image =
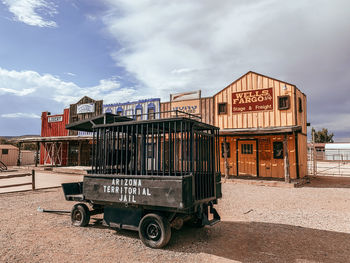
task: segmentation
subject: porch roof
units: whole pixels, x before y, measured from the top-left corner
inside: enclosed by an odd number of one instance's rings
[[[219,134],[222,135],[260,135],[281,134],[288,134],[296,132],[301,132],[302,128],[301,126],[285,126],[283,127],[278,127],[258,128],[254,128],[234,129],[220,129]]]

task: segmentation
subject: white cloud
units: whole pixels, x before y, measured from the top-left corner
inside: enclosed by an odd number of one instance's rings
[[[32,26],[47,27],[57,27],[56,22],[49,19],[45,19],[44,17],[52,17],[58,13],[56,6],[52,2],[45,0],[2,0],[2,3],[8,6],[10,12],[14,14],[16,20]]]
[[[94,99],[104,99],[105,103],[119,102],[129,100],[131,96],[134,98],[138,96],[135,88],[129,87],[130,88],[121,87],[120,83],[114,78],[100,80],[97,86],[81,87],[72,82],[67,82],[62,80],[58,77],[50,74],[41,74],[37,72],[28,70],[24,71],[7,70],[0,67],[0,95],[4,95],[9,94],[29,98],[40,98],[44,100],[53,100],[60,103],[65,107],[72,103],[74,103],[82,97],[86,95]]]
[[[181,0],[175,1],[141,0],[137,1],[123,0],[104,0],[109,10],[104,16],[103,20],[110,35],[115,38],[118,48],[112,55],[117,65],[123,67],[145,87],[144,94],[160,97],[166,101],[170,93],[201,89],[203,96],[211,96],[242,75],[251,70],[295,84],[308,96],[308,114],[317,121],[311,120],[312,124],[324,127],[328,124],[335,128],[343,126],[344,120],[336,118],[337,123],[328,123],[322,116],[330,112],[329,119],[338,113],[349,111],[350,97],[343,95],[348,93],[348,84],[350,80],[349,46],[350,40],[349,30],[350,22],[348,13],[350,2],[345,0],[296,1],[260,0],[251,1],[241,0],[234,1],[228,0],[214,1],[210,0],[196,1]]]
[[[238,67],[239,59],[239,53],[245,46],[256,26],[264,16],[268,16],[272,12],[269,8],[272,1],[241,2],[237,1],[233,4],[232,0],[223,0],[218,4],[212,1],[186,1],[182,0],[173,2],[144,0],[135,2],[126,0],[113,1],[107,1],[110,10],[103,19],[109,31],[123,47],[111,55],[119,65],[124,67],[147,87],[149,92],[156,92],[159,97],[167,98],[170,92],[201,88],[205,95],[211,95],[231,82],[235,76],[251,69],[246,65]]]
[[[15,95],[22,96],[24,96],[34,92],[36,90],[33,88],[19,90],[4,88],[0,88],[0,94],[3,93],[11,93]]]
[[[42,118],[38,115],[33,113],[10,113],[8,114],[2,114],[1,117],[6,118]]]

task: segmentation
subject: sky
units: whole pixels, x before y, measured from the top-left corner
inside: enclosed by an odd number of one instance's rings
[[[317,129],[325,128],[334,133],[336,141],[350,141],[350,0],[297,0],[289,1],[267,0],[179,0],[175,1],[155,0],[102,0],[98,1],[76,0],[0,0],[0,136],[40,134],[42,111],[49,111],[53,114],[61,114],[63,109],[86,95],[96,100],[103,99],[105,104],[140,99],[158,97],[168,102],[170,93],[201,89],[203,96],[212,96],[248,71],[253,71],[294,84],[308,97],[308,122]]]

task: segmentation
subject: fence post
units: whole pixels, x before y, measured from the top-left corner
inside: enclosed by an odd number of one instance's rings
[[[33,168],[32,173],[32,190],[35,190],[35,171]]]

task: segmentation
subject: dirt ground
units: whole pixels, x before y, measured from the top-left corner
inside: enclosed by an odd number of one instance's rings
[[[58,174],[50,172],[36,171],[35,174],[35,188],[37,189],[54,187],[59,186],[63,183],[72,182],[78,182],[83,180],[83,175],[71,174],[61,174],[63,173]],[[23,177],[18,177],[6,179],[2,178],[1,177],[5,177],[9,175],[16,174],[22,174],[26,173],[31,174],[31,170],[18,170],[20,171],[6,173],[4,172],[0,173],[0,182],[0,186],[5,186],[19,184],[27,183],[31,183],[32,179],[31,175]],[[12,187],[0,188],[0,193],[10,192],[14,192],[33,189],[31,185],[26,185],[24,186],[18,186]]]
[[[179,231],[173,230],[171,242],[164,249],[158,250],[147,248],[139,240],[137,231],[115,230],[103,227],[99,216],[94,216],[87,228],[72,227],[68,214],[61,215],[36,212],[38,207],[49,209],[71,209],[73,203],[65,201],[61,189],[51,189],[17,193],[0,194],[0,207],[2,214],[0,224],[0,262],[180,262],[344,262],[350,261],[350,184],[345,182],[334,184],[316,179],[302,188],[283,188],[227,183],[223,184],[223,199],[219,201],[218,209],[223,221],[214,226],[197,229],[186,227]]]

